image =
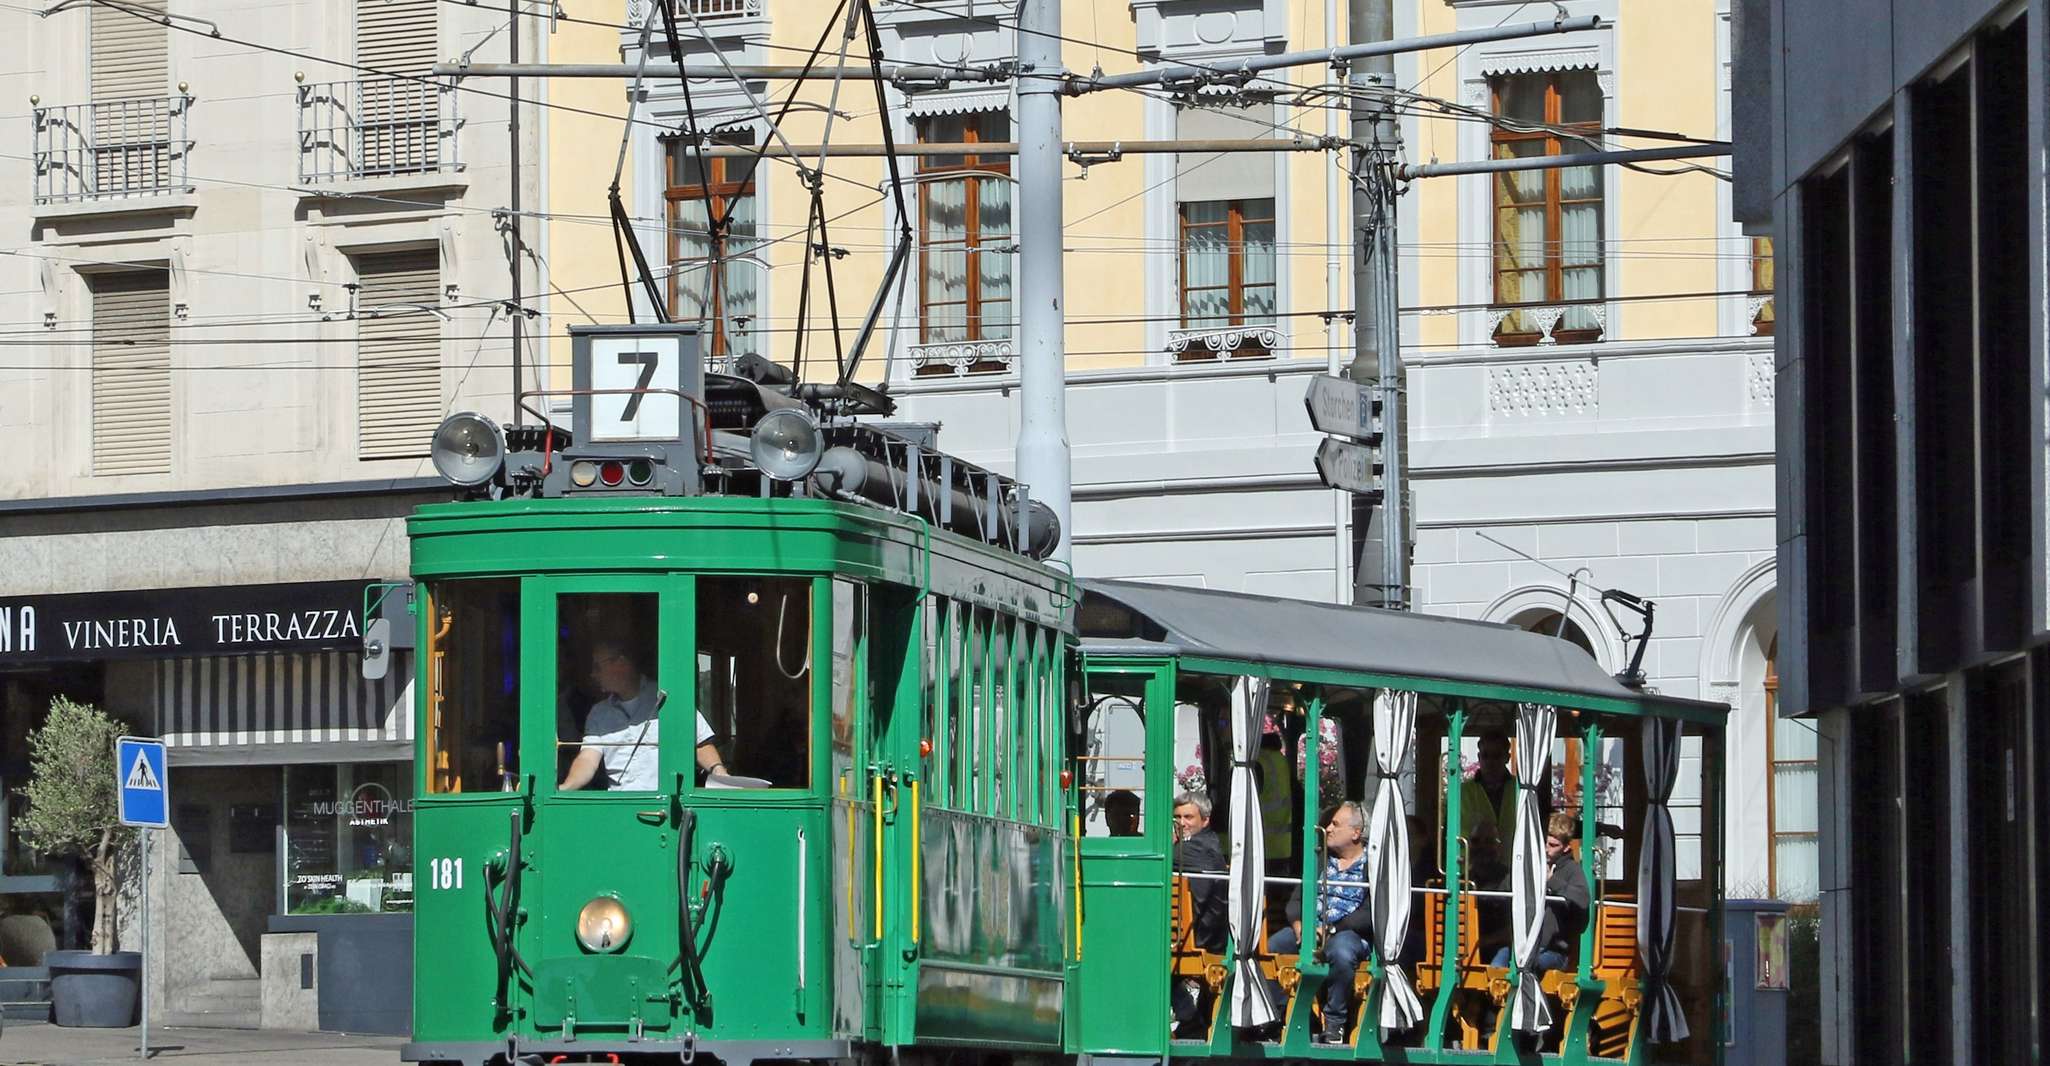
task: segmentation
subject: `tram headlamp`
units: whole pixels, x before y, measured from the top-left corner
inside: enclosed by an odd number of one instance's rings
[[[815,419],[804,408],[790,407],[771,411],[756,422],[752,432],[750,451],[755,466],[774,480],[795,481],[809,476],[817,466],[825,448],[823,436]]]
[[[632,922],[623,904],[614,896],[593,897],[582,909],[576,922],[576,935],[581,945],[592,953],[607,953],[621,949],[631,936]]]
[[[430,448],[430,456],[437,471],[446,479],[459,486],[473,487],[492,481],[503,467],[507,448],[503,432],[495,422],[480,413],[460,412],[444,420],[434,433]]]

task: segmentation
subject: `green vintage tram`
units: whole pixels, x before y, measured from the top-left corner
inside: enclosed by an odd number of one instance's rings
[[[1011,481],[939,453],[929,433],[848,417],[850,390],[806,391],[759,365],[706,374],[687,332],[593,329],[578,337],[574,426],[502,429],[473,414],[452,417],[436,436],[435,463],[466,495],[410,518],[419,672],[413,1061],[462,1063],[997,1059],[1334,1058],[1417,1062],[1529,1057],[1706,1063],[1717,1059],[1720,708],[1625,689],[1564,641],[1496,626],[1117,582],[1081,583],[1040,560],[1054,541],[1051,517]],[[1576,812],[1575,858],[1595,889],[1575,960],[1539,974],[1534,937],[1546,903],[1528,876],[1476,880],[1476,865],[1534,870],[1529,834],[1548,810]],[[1371,957],[1342,976],[1321,949],[1279,952],[1289,897],[1349,892],[1375,915]],[[1347,798],[1370,836],[1369,879],[1327,877],[1319,809]],[[1224,863],[1178,863],[1171,811],[1210,809]],[[1461,784],[1460,762],[1506,729],[1516,777]],[[1356,1007],[1320,1016],[1326,984],[1352,981]],[[1490,808],[1498,855],[1487,856],[1480,808]],[[1506,967],[1481,955],[1508,928]],[[627,382],[597,371],[617,357]]]

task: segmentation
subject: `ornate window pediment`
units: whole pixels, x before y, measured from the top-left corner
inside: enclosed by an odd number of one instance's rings
[[[1285,0],[1132,0],[1131,7],[1136,25],[1137,51],[1150,58],[1186,60],[1285,51],[1288,43],[1288,12]]]

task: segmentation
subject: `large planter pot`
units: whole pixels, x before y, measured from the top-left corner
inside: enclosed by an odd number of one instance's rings
[[[51,1021],[60,1026],[123,1028],[135,1025],[138,1020],[141,958],[137,952],[118,952],[104,955],[69,950],[48,952],[43,960],[50,973]]]

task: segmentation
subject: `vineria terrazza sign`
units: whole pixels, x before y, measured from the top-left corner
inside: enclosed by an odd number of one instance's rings
[[[361,614],[365,581],[338,581],[0,598],[0,665],[46,661],[230,655],[362,648]]]

